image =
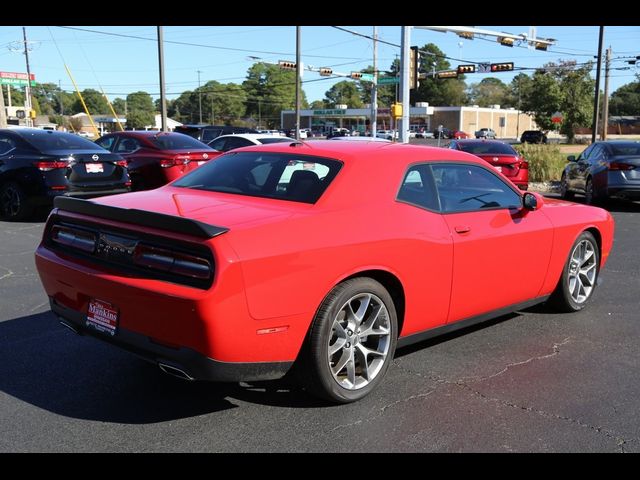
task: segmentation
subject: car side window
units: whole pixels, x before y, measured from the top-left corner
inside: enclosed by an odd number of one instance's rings
[[[237,148],[253,145],[253,143],[245,138],[235,137],[229,137],[224,147],[224,151],[226,151]]]
[[[9,153],[16,148],[17,145],[13,139],[6,135],[0,135],[0,156],[5,155]]]
[[[214,149],[218,151],[222,151],[223,152],[227,150],[225,150],[225,146],[227,139],[225,138],[218,138],[213,141],[209,143],[209,146]]]
[[[201,142],[207,143],[221,135],[222,131],[222,129],[203,129]]]
[[[105,137],[98,139],[95,143],[106,150],[113,151],[113,147],[116,139],[117,138],[112,136],[110,137]]]
[[[397,200],[432,210],[439,210],[437,194],[432,178],[430,167],[425,164],[411,166],[405,175],[397,197]]]
[[[448,164],[435,164],[431,167],[435,182],[442,212],[447,213],[462,212],[486,209],[521,208],[521,196],[495,174],[487,169],[474,165]]]
[[[121,138],[116,147],[116,152],[121,153],[130,153],[140,148],[140,144],[137,140],[130,138]]]
[[[592,152],[595,146],[595,144],[590,146],[580,154],[577,160],[579,161],[582,160],[587,160]]]
[[[588,159],[589,163],[594,164],[602,160],[603,156],[603,148],[599,145],[595,145],[591,152],[590,153]]]

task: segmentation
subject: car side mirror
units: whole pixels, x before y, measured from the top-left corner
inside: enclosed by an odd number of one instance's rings
[[[570,155],[567,157],[567,161],[570,162],[575,162],[576,160],[576,159],[575,155]]]
[[[542,206],[544,202],[544,197],[538,193],[530,192],[526,192],[523,196],[523,208],[532,211],[539,210]]]

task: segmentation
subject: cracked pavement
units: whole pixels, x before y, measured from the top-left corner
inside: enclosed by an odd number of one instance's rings
[[[614,204],[612,211],[617,223],[614,250],[590,305],[582,313],[558,314],[538,307],[497,319],[486,324],[399,350],[381,386],[372,394],[356,404],[329,407],[284,381],[255,384],[191,384],[163,375],[156,368],[127,353],[88,338],[76,336],[59,326],[51,315],[31,256],[41,236],[43,223],[0,224],[0,448],[0,452],[105,452],[500,452],[640,452],[640,356],[637,308],[640,303],[640,257],[637,253],[637,233],[640,229],[640,203],[629,205]]]

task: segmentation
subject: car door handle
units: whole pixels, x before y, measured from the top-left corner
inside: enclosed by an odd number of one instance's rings
[[[457,233],[462,234],[470,232],[471,228],[470,226],[464,225],[458,225],[460,226],[455,226],[454,229]]]

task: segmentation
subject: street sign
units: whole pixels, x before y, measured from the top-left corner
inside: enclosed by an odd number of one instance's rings
[[[378,77],[378,85],[383,85],[394,84],[399,83],[399,77]]]
[[[490,62],[483,63],[485,62],[478,64],[478,72],[481,73],[487,73],[491,72]]]
[[[363,81],[373,82],[374,80],[374,74],[362,73],[360,80]]]
[[[28,76],[26,73],[10,72],[6,72],[0,71],[0,84],[5,85],[22,86],[27,85],[28,81]],[[30,85],[34,86],[36,85],[35,78],[35,74],[31,74],[30,79],[31,80]]]
[[[563,116],[561,112],[556,112],[552,115],[551,120],[554,123],[562,123],[563,119]]]

